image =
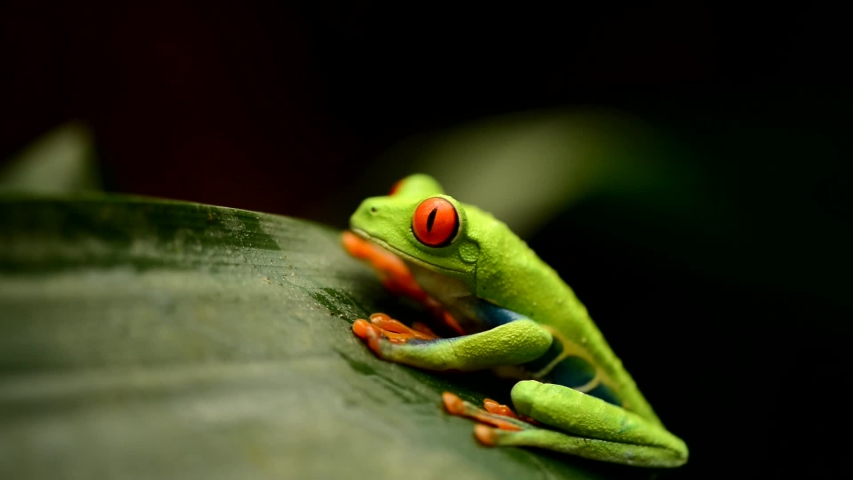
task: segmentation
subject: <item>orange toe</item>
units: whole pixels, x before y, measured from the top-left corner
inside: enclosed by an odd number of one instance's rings
[[[396,333],[407,333],[411,330],[400,322],[383,313],[375,313],[370,315],[370,322],[374,325],[384,330]]]
[[[381,331],[376,327],[363,319],[358,319],[352,324],[352,329],[355,335],[361,339],[366,341],[369,348],[381,358],[381,348],[380,335]]]
[[[352,329],[356,336],[364,340],[368,339],[370,335],[370,332],[374,327],[364,319],[358,319],[352,324]]]
[[[500,404],[493,400],[488,398],[484,400],[484,409],[488,412],[513,418],[519,418],[508,406]]]
[[[494,446],[496,443],[497,434],[496,430],[484,424],[477,424],[474,429],[474,434],[478,441],[483,444],[487,446]]]
[[[465,411],[464,403],[462,399],[454,393],[448,392],[444,392],[442,395],[442,399],[445,407],[449,413],[456,415],[464,415]]]

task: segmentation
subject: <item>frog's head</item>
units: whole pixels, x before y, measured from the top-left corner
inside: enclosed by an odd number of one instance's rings
[[[363,201],[350,220],[351,229],[360,236],[370,240],[406,260],[443,273],[461,277],[473,273],[479,254],[479,244],[467,235],[468,221],[463,206],[454,198],[444,194],[439,184],[428,175],[416,174],[397,182],[388,196],[372,197]]]

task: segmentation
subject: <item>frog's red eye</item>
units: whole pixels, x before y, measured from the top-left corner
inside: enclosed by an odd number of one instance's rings
[[[415,211],[412,221],[412,229],[416,238],[422,243],[428,246],[435,247],[446,246],[454,240],[459,230],[459,220],[457,212],[452,203],[443,198],[434,197],[424,200]]]
[[[389,196],[392,196],[396,194],[400,188],[403,182],[402,178],[396,182],[392,187],[389,193]]]

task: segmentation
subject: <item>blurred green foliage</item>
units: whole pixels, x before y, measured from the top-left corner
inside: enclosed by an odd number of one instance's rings
[[[51,194],[101,190],[102,184],[96,160],[93,134],[83,122],[71,122],[62,125],[45,134],[28,145],[12,158],[5,161],[0,172],[0,193],[15,192],[29,192]]]

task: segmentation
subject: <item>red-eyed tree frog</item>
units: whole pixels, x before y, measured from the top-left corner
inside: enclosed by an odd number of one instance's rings
[[[666,430],[569,286],[503,223],[486,212],[448,196],[431,176],[416,173],[398,182],[389,195],[365,199],[350,220],[351,232],[343,232],[344,248],[354,257],[368,261],[377,271],[388,289],[417,299],[458,336],[440,338],[422,323],[409,327],[380,312],[354,322],[353,331],[379,358],[433,371],[493,369],[498,375],[519,380],[512,389],[511,398],[516,411],[486,398],[482,409],[447,391],[443,395],[444,406],[450,413],[478,420],[473,432],[481,443],[491,446],[531,446],[603,461],[646,467],[678,467],[688,460],[687,444]]]

